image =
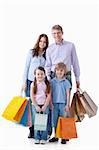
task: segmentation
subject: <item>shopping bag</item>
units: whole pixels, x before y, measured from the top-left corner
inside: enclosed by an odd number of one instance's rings
[[[45,131],[46,131],[47,126],[47,122],[48,116],[49,115],[45,114],[36,113],[35,116],[34,126],[34,130]]]
[[[25,109],[22,117],[19,123],[20,124],[24,126],[27,126],[28,118],[29,105],[29,101],[28,101]]]
[[[75,118],[76,122],[80,122],[84,119],[86,112],[81,102],[79,97],[80,97],[78,90],[75,94],[74,92],[73,98],[71,104],[70,111],[71,117]]]
[[[83,92],[81,89],[79,89],[80,93],[80,100],[85,110],[88,115],[89,118],[95,116],[97,112],[98,108],[96,104],[94,102],[86,91]]]
[[[20,124],[24,126],[32,126],[32,120],[31,109],[30,104],[31,106],[30,98],[27,102],[27,104],[22,117],[19,123]]]
[[[26,107],[27,99],[19,96],[17,96],[13,97],[13,98],[4,111],[2,115],[2,117],[3,117],[8,120],[15,122],[19,122],[21,118],[25,108]]]
[[[32,122],[32,106],[30,98],[29,100],[29,104],[28,111],[28,115],[27,126],[32,126],[33,125]]]
[[[73,118],[69,118],[59,117],[56,131],[56,138],[68,139],[77,138],[77,132],[76,128],[75,119]]]

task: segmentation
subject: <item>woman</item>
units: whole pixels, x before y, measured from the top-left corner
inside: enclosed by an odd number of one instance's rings
[[[23,83],[22,90],[25,91],[26,95],[26,97],[30,97],[30,86],[35,77],[34,72],[35,69],[39,66],[40,66],[44,67],[45,65],[45,60],[46,50],[48,46],[49,42],[48,40],[48,36],[46,34],[42,34],[40,35],[39,35],[38,39],[35,45],[34,45],[33,49],[29,50],[26,61],[24,72],[23,79]],[[29,128],[30,130],[30,132],[28,138],[33,138],[34,134],[34,128],[33,126]]]

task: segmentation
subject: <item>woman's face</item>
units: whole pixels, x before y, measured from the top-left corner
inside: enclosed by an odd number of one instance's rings
[[[39,47],[40,49],[44,49],[46,46],[46,38],[44,37],[42,37],[39,42]]]

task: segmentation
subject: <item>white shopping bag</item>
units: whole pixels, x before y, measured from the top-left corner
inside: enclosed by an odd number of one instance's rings
[[[46,131],[47,126],[47,122],[48,116],[49,115],[45,114],[36,113],[35,117],[34,126],[34,130],[45,131]]]

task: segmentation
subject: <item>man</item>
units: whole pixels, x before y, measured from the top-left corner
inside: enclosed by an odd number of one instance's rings
[[[58,62],[64,62],[62,63],[66,64],[68,72],[66,76],[66,77],[70,82],[72,86],[71,75],[71,69],[73,66],[73,71],[75,76],[76,84],[77,89],[80,85],[80,79],[79,81],[80,73],[80,69],[78,59],[75,48],[74,44],[70,42],[64,40],[63,37],[63,30],[61,26],[60,25],[56,25],[52,27],[52,35],[55,41],[55,43],[54,43],[48,47],[48,48],[46,52],[46,59],[45,68],[47,77],[49,80],[53,78],[54,77],[55,77],[54,69],[55,69],[56,64],[60,63]],[[48,141],[51,142],[56,142],[59,140],[55,137]],[[67,141],[64,141],[64,145],[66,142]]]

